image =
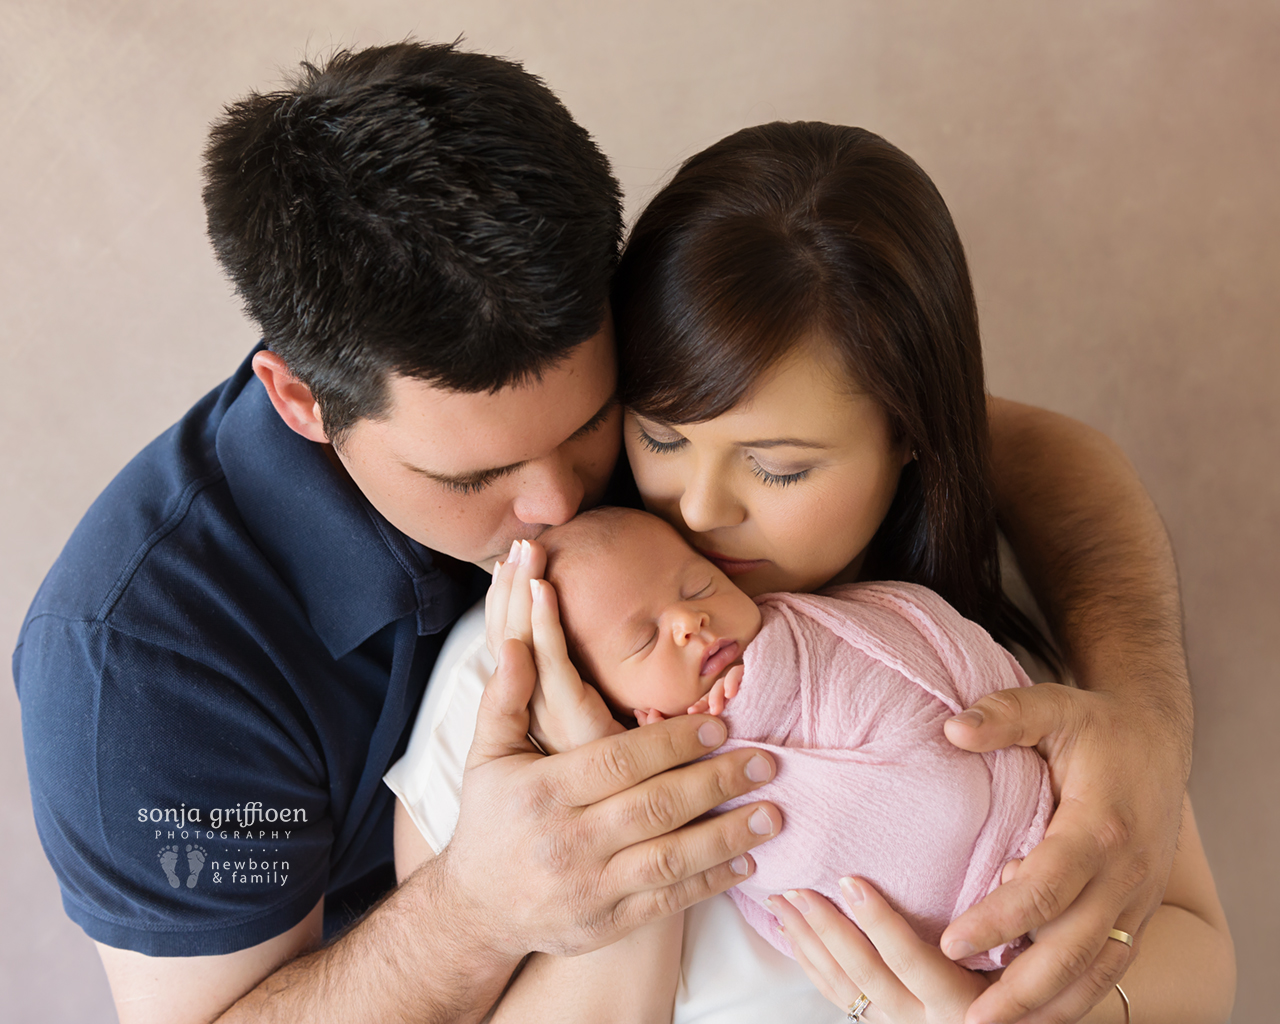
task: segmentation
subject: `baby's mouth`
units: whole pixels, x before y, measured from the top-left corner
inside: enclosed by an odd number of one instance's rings
[[[737,641],[729,638],[721,638],[713,643],[707,650],[702,661],[700,673],[701,677],[717,677],[740,658],[741,648]]]

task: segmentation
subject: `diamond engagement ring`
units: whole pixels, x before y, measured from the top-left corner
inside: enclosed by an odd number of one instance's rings
[[[862,1024],[863,1018],[863,1014],[870,1005],[870,999],[864,994],[860,992],[852,1004],[848,1007],[846,1021],[855,1024]]]

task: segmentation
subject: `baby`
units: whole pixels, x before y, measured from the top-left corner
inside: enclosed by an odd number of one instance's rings
[[[842,908],[837,879],[850,874],[869,879],[929,943],[936,943],[948,923],[995,888],[1007,861],[1023,857],[1042,839],[1053,804],[1046,765],[1034,751],[1016,747],[985,754],[964,753],[944,739],[943,722],[990,691],[1031,684],[1012,656],[930,590],[903,583],[843,585],[818,595],[770,594],[753,601],[663,521],[646,513],[609,508],[588,513],[542,535],[548,554],[546,579],[556,588],[569,654],[585,680],[594,683],[616,714],[646,724],[673,715],[708,711],[722,715],[731,737],[722,749],[755,746],[772,751],[779,767],[774,782],[721,808],[770,799],[788,815],[781,835],[753,851],[758,870],[730,894],[749,923],[774,946],[792,955],[762,900],[791,888],[813,888]],[[1002,966],[1020,951],[1026,940],[960,961],[977,970]]]

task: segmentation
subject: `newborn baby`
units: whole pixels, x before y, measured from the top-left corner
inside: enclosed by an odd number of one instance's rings
[[[1043,836],[1053,806],[1047,767],[1035,751],[1017,747],[980,755],[962,751],[944,739],[943,722],[990,691],[1031,684],[1015,660],[984,631],[926,588],[902,583],[844,585],[816,595],[771,594],[752,600],[663,521],[646,513],[610,508],[587,513],[542,535],[548,554],[546,579],[555,586],[570,656],[585,679],[595,684],[613,710],[642,724],[693,711],[719,712],[730,730],[725,748],[758,746],[773,752],[779,767],[774,782],[721,808],[769,799],[783,809],[787,824],[778,837],[753,851],[758,870],[730,893],[748,922],[775,947],[792,955],[762,900],[789,889],[814,888],[843,909],[837,879],[851,874],[870,880],[928,942],[936,943],[948,923],[995,888],[1007,861],[1025,856]],[[1003,966],[1021,949],[1026,940],[960,961],[975,970]]]

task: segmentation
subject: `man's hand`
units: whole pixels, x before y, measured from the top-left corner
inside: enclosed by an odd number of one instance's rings
[[[540,578],[546,566],[546,552],[537,541],[514,542],[507,562],[497,564],[486,597],[486,641],[494,658],[505,639],[516,638],[532,649],[537,679],[529,704],[530,718],[529,732],[542,750],[550,754],[572,750],[594,740],[626,731],[624,726],[614,719],[601,694],[582,679],[569,658],[553,586]]]
[[[1184,791],[1167,783],[1170,778],[1185,778],[1185,760],[1180,744],[1169,742],[1172,726],[1162,714],[1107,692],[1089,692],[1049,683],[991,694],[946,724],[946,735],[955,745],[971,751],[988,751],[1012,745],[1037,746],[1048,762],[1058,807],[1045,837],[1004,884],[946,928],[940,945],[953,960],[1007,941],[1036,928],[1036,940],[972,1006],[965,1019],[970,1024],[994,1021],[1064,1022],[1077,1020],[1121,978],[1136,951],[1106,936],[1113,927],[1139,936],[1161,901],[1177,842]]]
[[[537,679],[532,655],[525,643],[509,638],[499,648],[498,669],[485,690],[464,780],[462,805],[456,835],[436,861],[460,917],[448,924],[481,937],[496,958],[507,958],[538,950],[568,956],[603,946],[642,924],[663,917],[735,885],[755,869],[747,851],[779,832],[781,813],[772,804],[754,804],[696,823],[705,812],[772,779],[776,769],[769,755],[746,748],[689,765],[723,743],[727,730],[716,718],[686,716],[601,739],[569,752],[548,757],[539,756],[528,739],[528,705]]]

